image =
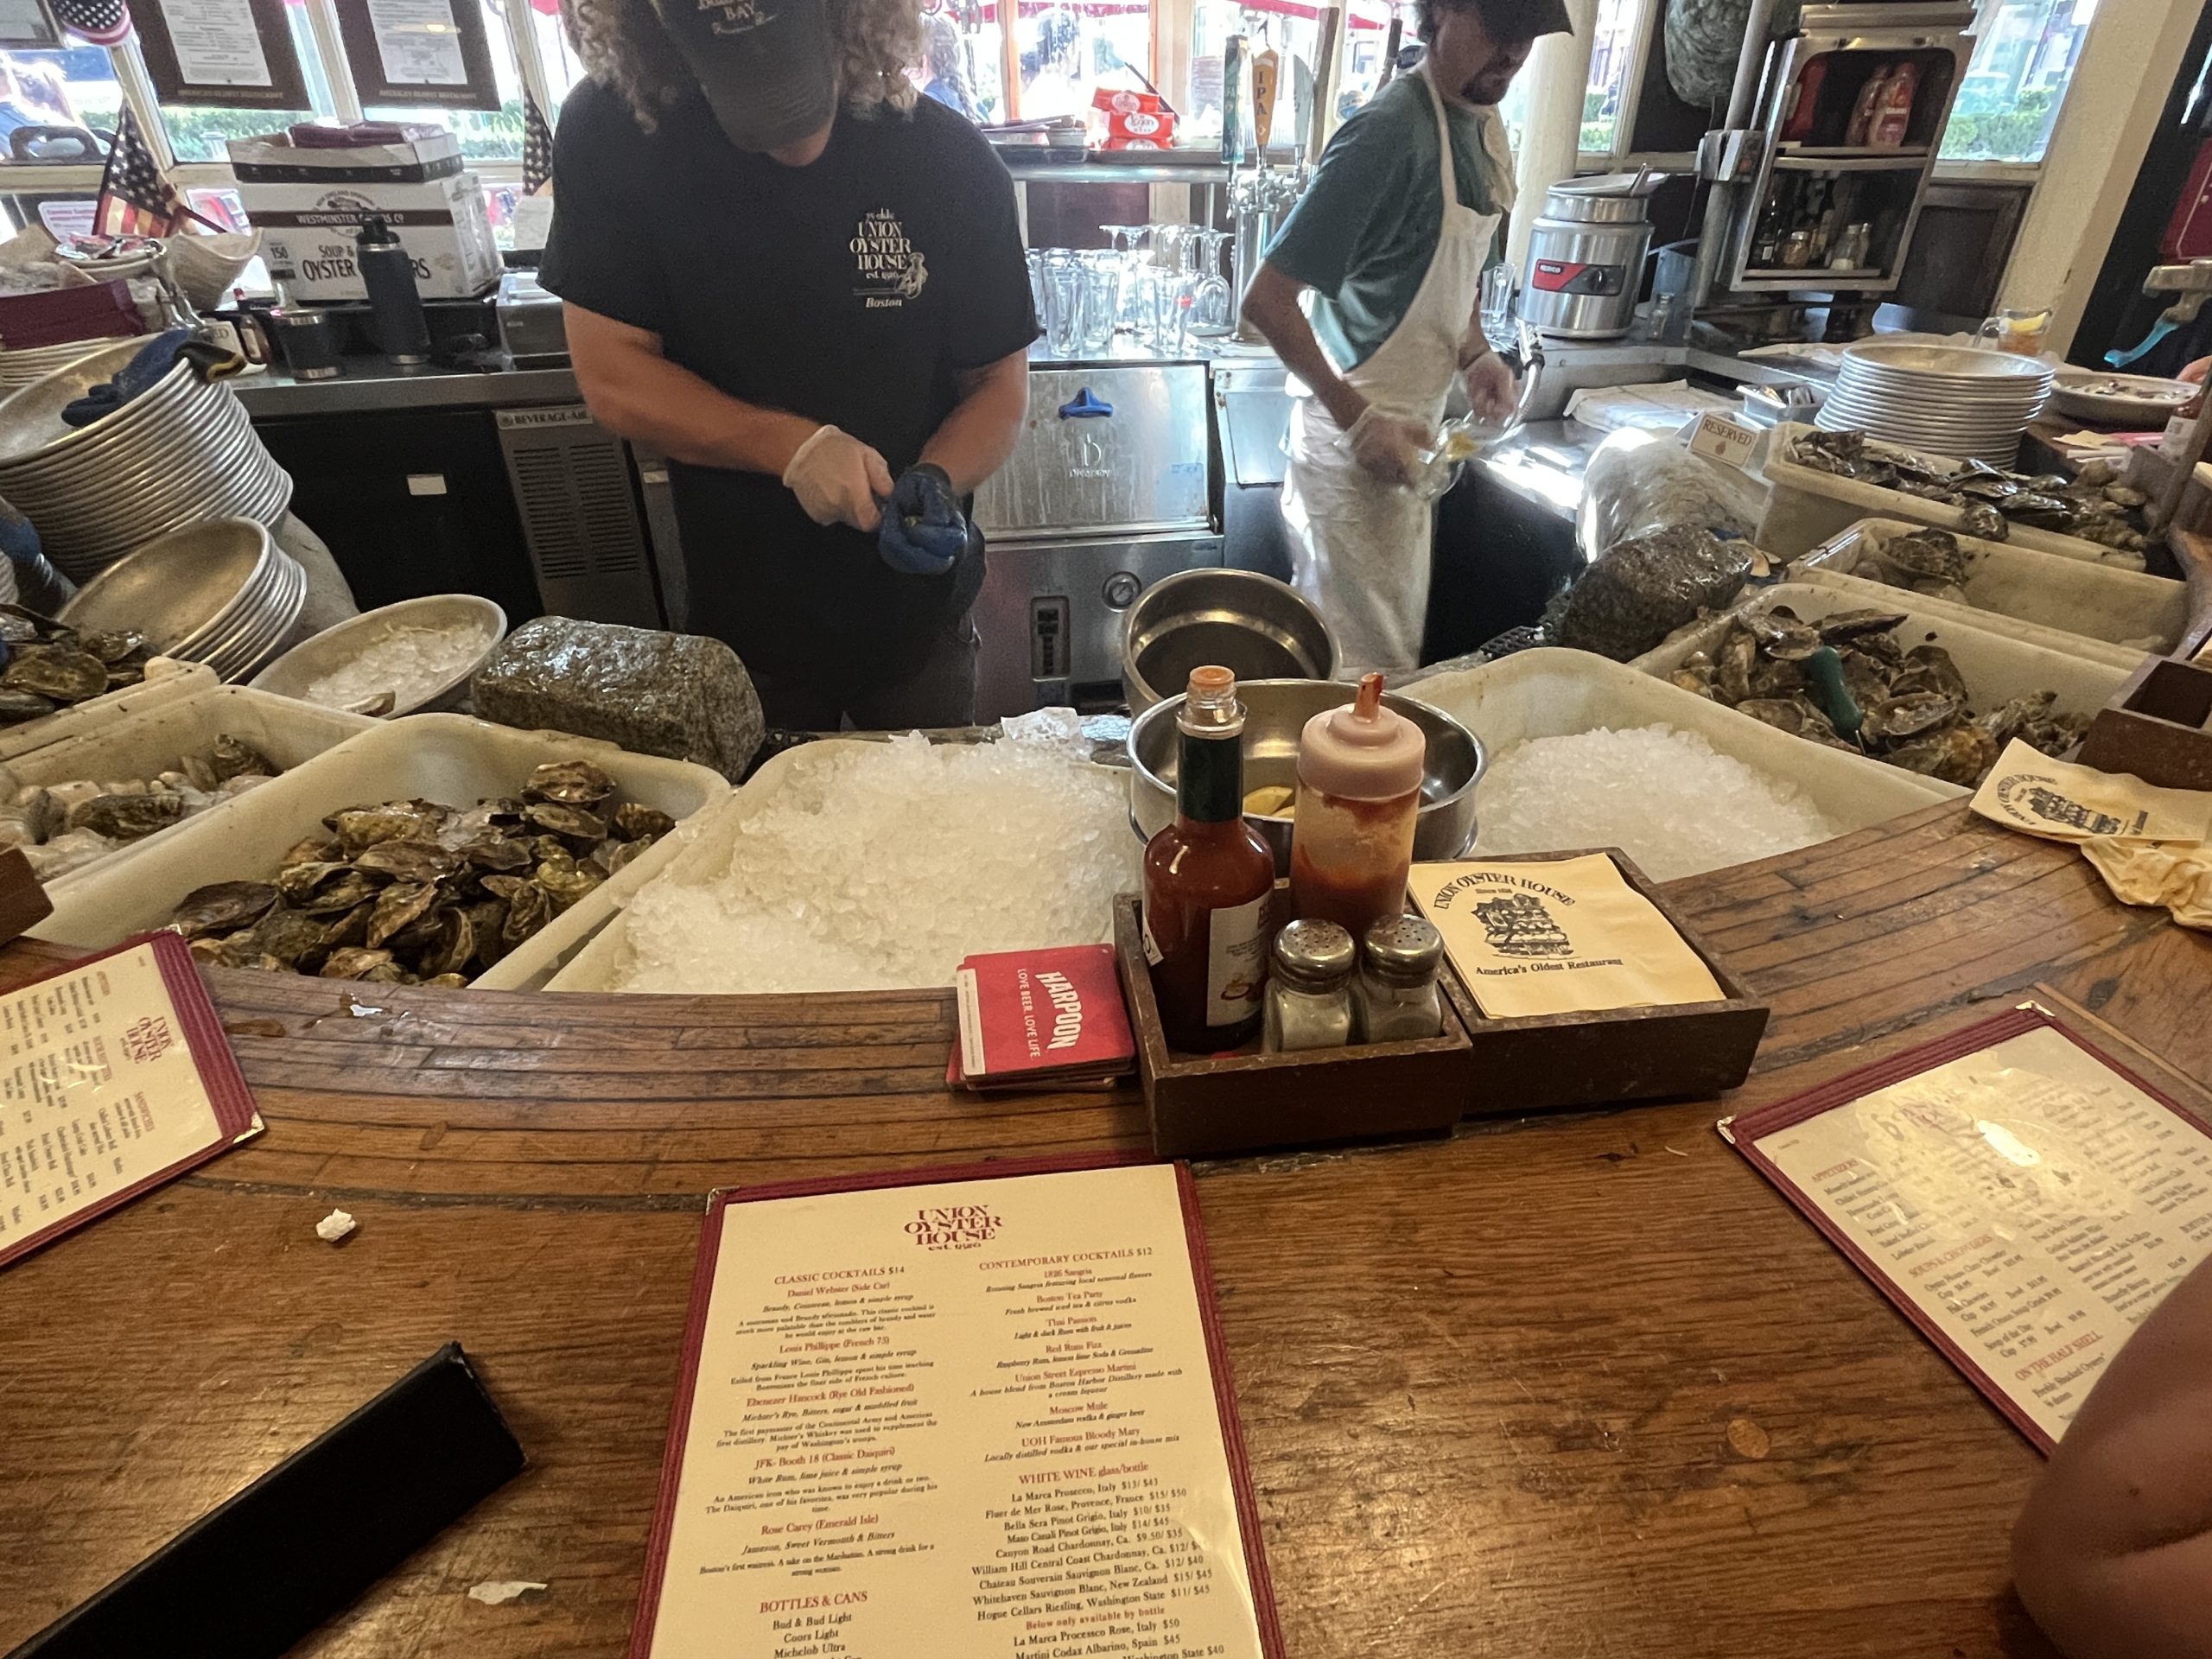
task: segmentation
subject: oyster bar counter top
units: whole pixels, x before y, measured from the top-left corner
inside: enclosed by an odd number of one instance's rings
[[[2212,1081],[2212,1033],[2202,1017],[2212,940],[2115,902],[2073,848],[2008,835],[1952,803],[1778,858],[1669,884],[1668,898],[1775,1009],[1755,1073],[1733,1097],[1471,1125],[1440,1141],[1202,1165],[1197,1182],[1287,1652],[1309,1659],[1558,1653],[1638,1659],[2049,1656],[2007,1586],[2006,1532],[2042,1458],[1863,1278],[1713,1132],[1715,1117],[1784,1097],[2024,999],[2072,1002],[2201,1081]],[[950,992],[743,998],[554,996],[356,986],[214,969],[210,984],[270,1128],[265,1135],[0,1274],[0,1326],[11,1333],[0,1439],[0,1650],[24,1639],[448,1340],[463,1342],[526,1446],[531,1465],[302,1645],[306,1656],[620,1654],[637,1597],[706,1192],[714,1186],[1147,1144],[1136,1092],[970,1097],[945,1090]],[[465,1593],[482,1580],[542,1580],[543,1593],[489,1608]],[[9,983],[56,966],[58,950],[18,944],[0,955]],[[334,1206],[361,1223],[341,1249],[312,1235]]]

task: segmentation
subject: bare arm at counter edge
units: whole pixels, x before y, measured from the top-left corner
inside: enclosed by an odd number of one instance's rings
[[[1263,262],[1249,287],[1243,302],[1244,314],[1262,334],[1290,372],[1309,388],[1341,429],[1349,431],[1367,407],[1367,399],[1338,375],[1313,334],[1298,299],[1306,286],[1269,262]]]
[[[645,442],[683,463],[782,476],[798,448],[820,423],[803,416],[743,402],[664,357],[660,336],[564,302],[566,332],[579,388],[594,417],[624,437]],[[957,493],[969,493],[1003,463],[1014,447],[1027,408],[1027,353],[1017,353],[962,377],[962,400],[925,446],[923,458],[944,467]],[[878,522],[872,513],[857,529],[873,531]]]
[[[2015,1581],[2023,1602],[2069,1659],[2212,1659],[2212,1261],[2183,1281],[2129,1340],[2093,1389],[2024,1508],[2012,1541]]]

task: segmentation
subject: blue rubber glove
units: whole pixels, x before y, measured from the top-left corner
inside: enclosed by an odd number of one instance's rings
[[[110,381],[94,385],[60,411],[63,423],[73,429],[86,426],[118,409],[160,381],[175,365],[178,353],[190,338],[188,330],[174,329],[156,337],[139,351]]]
[[[920,462],[901,474],[883,511],[878,538],[880,556],[893,569],[912,575],[939,575],[952,569],[969,543],[969,528],[945,471],[932,463]]]

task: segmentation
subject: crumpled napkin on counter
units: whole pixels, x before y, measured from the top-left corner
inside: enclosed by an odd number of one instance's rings
[[[2175,842],[2129,842],[2110,837],[2094,837],[2081,842],[2081,849],[2118,899],[2134,906],[2164,906],[2181,925],[2212,931],[2212,845]]]

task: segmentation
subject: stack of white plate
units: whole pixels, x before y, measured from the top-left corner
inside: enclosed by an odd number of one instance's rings
[[[242,680],[260,671],[289,641],[303,608],[308,582],[304,569],[276,545],[264,526],[248,518],[207,521],[162,537],[115,563],[86,585],[64,609],[61,619],[82,631],[128,630],[142,632],[156,653],[212,666],[224,681]]]
[[[1817,416],[1816,425],[1828,430],[1856,429],[1912,449],[2009,467],[2017,458],[2021,436],[2049,398],[2055,371],[2042,360],[1986,349],[1915,344],[1866,342],[1845,350],[1834,390]]]
[[[60,419],[63,408],[124,367],[146,342],[137,337],[109,345],[0,400],[0,495],[31,518],[50,559],[65,574],[82,584],[127,553],[169,531],[213,518],[236,517],[273,524],[289,504],[293,481],[263,447],[244,406],[226,384],[202,382],[188,365],[180,363],[157,383],[114,412],[82,428],[70,428]]]
[[[114,337],[102,337],[22,349],[0,349],[0,388],[20,388],[114,344]]]

